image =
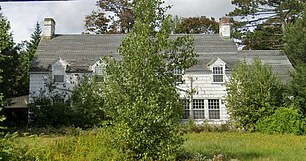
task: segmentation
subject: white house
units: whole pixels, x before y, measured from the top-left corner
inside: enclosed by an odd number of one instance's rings
[[[228,20],[222,19],[220,22],[220,33],[207,35],[203,34],[191,35],[194,37],[195,51],[199,56],[199,63],[195,65],[183,72],[184,84],[179,85],[181,98],[186,101],[184,120],[190,117],[199,122],[207,121],[209,122],[220,123],[228,121],[228,116],[225,104],[226,90],[225,84],[231,75],[231,71],[239,62],[244,60],[250,62],[256,57],[260,58],[262,62],[271,65],[273,72],[277,74],[285,83],[290,79],[289,72],[293,68],[287,57],[282,51],[276,50],[256,50],[238,51],[236,45],[230,37],[230,25]],[[39,96],[42,91],[47,91],[46,85],[51,80],[56,86],[57,92],[68,98],[71,91],[81,77],[85,74],[103,74],[103,69],[101,66],[100,58],[109,55],[115,57],[119,57],[117,51],[122,39],[125,35],[116,34],[92,35],[83,34],[73,35],[66,34],[60,35],[55,34],[55,21],[51,18],[46,18],[44,24],[44,29],[43,38],[40,42],[30,69],[30,92],[29,101],[32,102],[34,98]],[[191,89],[195,90],[191,97],[186,91]],[[179,35],[172,35],[173,38]]]

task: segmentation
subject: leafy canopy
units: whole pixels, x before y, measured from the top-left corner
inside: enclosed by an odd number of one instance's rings
[[[204,16],[198,17],[179,18],[178,16],[174,17],[175,27],[175,33],[195,34],[211,34],[218,33],[219,31],[219,23],[215,21],[215,18],[208,18]]]
[[[98,0],[96,4],[99,10],[95,10],[90,14],[85,17],[85,26],[88,31],[91,32],[99,34],[112,33],[127,33],[131,30],[135,20],[135,17],[132,11],[132,1],[130,0]]]
[[[276,107],[280,107],[282,104],[282,100],[283,86],[279,79],[273,75],[271,68],[267,65],[263,65],[259,59],[255,59],[252,64],[253,65],[248,65],[245,61],[240,63],[233,71],[232,75],[227,85],[227,106],[230,117],[235,123],[238,128],[244,129],[248,131],[254,131],[256,123],[260,118],[271,115]]]
[[[195,54],[193,47],[193,39],[189,36],[180,37],[176,39],[171,39],[170,37],[172,22],[172,17],[164,14],[168,7],[163,7],[163,2],[159,0],[139,0],[134,2],[133,11],[136,18],[134,26],[131,32],[126,35],[119,49],[121,60],[117,60],[109,58],[105,59],[107,66],[105,72],[105,81],[103,85],[103,94],[105,102],[106,114],[112,118],[114,125],[118,132],[116,146],[121,149],[124,153],[128,153],[130,157],[139,160],[174,160],[176,153],[183,141],[182,134],[179,127],[179,123],[182,116],[182,106],[178,98],[179,96],[175,86],[176,81],[180,78],[174,77],[172,70],[177,67],[185,69],[196,63]]]

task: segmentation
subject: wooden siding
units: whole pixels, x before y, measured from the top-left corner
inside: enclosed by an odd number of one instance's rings
[[[224,69],[226,64],[220,59],[219,58],[217,59],[208,66],[212,69],[212,67],[223,67],[224,72],[223,76],[224,82],[222,83],[214,83],[213,81],[213,77],[212,73],[208,74],[188,74],[188,73],[184,75],[183,76],[184,83],[179,86],[179,88],[184,90],[185,91],[190,90],[192,83],[192,88],[196,91],[193,95],[193,99],[204,99],[205,111],[205,120],[194,120],[198,123],[204,123],[202,122],[207,121],[210,123],[214,123],[218,124],[227,122],[229,117],[226,107],[225,102],[225,98],[227,94],[226,89],[226,83],[229,79],[229,78],[226,74]],[[208,116],[208,99],[219,99],[220,101],[220,119],[216,120],[210,120]],[[183,98],[188,98],[188,94],[186,92],[180,91],[180,97]]]

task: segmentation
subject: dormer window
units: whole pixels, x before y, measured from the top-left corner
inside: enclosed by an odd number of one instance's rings
[[[98,82],[102,82],[103,80],[103,67],[99,66],[96,66],[94,69],[95,77],[95,81]]]
[[[213,82],[224,82],[223,75],[224,74],[223,71],[223,67],[213,67],[213,72],[212,70],[213,76]]]
[[[54,82],[64,82],[64,75],[54,75]]]
[[[98,66],[96,66],[95,69],[95,74],[98,75],[103,75],[103,71],[102,67]]]

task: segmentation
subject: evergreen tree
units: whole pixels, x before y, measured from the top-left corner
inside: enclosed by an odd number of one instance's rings
[[[306,14],[306,3],[304,6],[303,16],[296,21],[296,23],[292,24],[287,27],[287,31],[285,34],[285,40],[286,44],[284,49],[291,63],[295,66],[297,66],[299,63],[306,64]]]
[[[9,30],[10,30],[10,22],[4,17],[2,13],[0,13],[0,57],[3,57],[0,61],[0,69],[2,69],[3,70],[2,75],[2,83],[0,83],[0,89],[1,89],[4,96],[4,98],[8,98],[19,95],[18,94],[18,90],[20,90],[20,79],[21,81],[20,62],[19,55],[13,39],[12,35]]]
[[[132,31],[126,35],[119,49],[121,61],[113,59],[106,59],[105,81],[103,84],[103,94],[105,101],[104,109],[107,115],[113,119],[114,126],[119,135],[113,139],[117,140],[116,147],[122,150],[132,158],[138,160],[174,160],[176,153],[183,141],[182,134],[179,127],[179,123],[182,117],[183,108],[179,100],[179,95],[175,85],[177,80],[174,76],[172,72],[175,67],[179,67],[185,69],[193,65],[196,61],[193,45],[193,39],[189,36],[180,37],[176,39],[168,38],[171,32],[172,20],[171,16],[165,15],[166,8],[161,7],[163,2],[159,0],[138,0],[134,2],[133,12],[136,16],[136,20]]]
[[[306,113],[306,83],[305,85],[306,77],[306,65],[304,64],[299,64],[295,67],[295,71],[292,74],[292,80],[289,84],[289,95],[292,99],[291,100],[293,104],[293,108],[294,107],[298,109],[305,115]]]
[[[35,26],[34,31],[31,35],[31,37],[30,41],[26,41],[24,42],[25,50],[21,51],[20,53],[21,69],[22,70],[21,79],[22,81],[20,82],[23,90],[18,92],[24,94],[22,95],[30,93],[29,92],[29,72],[31,64],[31,62],[34,56],[39,43],[41,39],[41,36],[42,30],[38,22],[37,22]]]
[[[242,45],[248,46],[244,49],[281,49],[285,43],[282,40],[286,25],[287,26],[291,23],[295,23],[296,19],[302,16],[303,6],[306,2],[303,0],[285,0],[281,1],[269,0],[254,0],[250,1],[240,0],[232,0],[232,4],[236,5],[235,10],[229,13],[229,16],[235,17],[237,21],[234,21],[234,32],[233,37],[242,40]]]

